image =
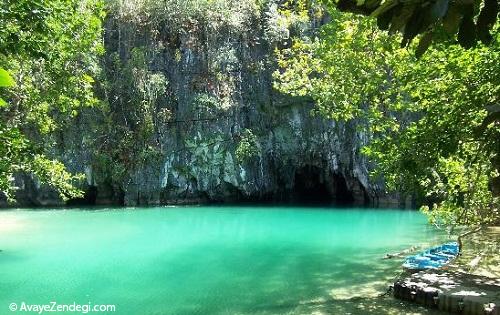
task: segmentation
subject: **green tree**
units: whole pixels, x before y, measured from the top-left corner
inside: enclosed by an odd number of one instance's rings
[[[0,5],[0,64],[2,68],[2,78],[6,78],[3,69],[7,69],[11,76],[9,87],[2,89],[1,93],[6,101],[1,102],[0,115],[0,190],[12,201],[14,196],[13,175],[19,172],[33,173],[40,181],[56,188],[63,198],[80,196],[81,192],[71,184],[82,176],[70,174],[61,162],[51,158],[48,154],[54,142],[53,133],[73,119],[82,107],[93,106],[99,103],[93,94],[93,77],[98,74],[98,55],[103,52],[102,37],[103,2],[99,0],[41,0],[37,1],[25,0],[1,0]]]
[[[498,188],[500,141],[500,127],[494,116],[500,100],[500,46],[497,39],[490,47],[481,46],[468,50],[446,43],[437,43],[418,61],[413,53],[421,48],[414,44],[407,50],[399,49],[397,39],[378,29],[373,20],[342,13],[331,9],[332,21],[323,27],[318,38],[312,36],[296,39],[291,47],[278,52],[280,70],[276,72],[276,88],[285,93],[312,98],[317,105],[314,112],[328,118],[339,120],[358,119],[359,125],[373,140],[363,151],[378,165],[373,176],[383,176],[389,189],[403,191],[420,196],[424,211],[435,225],[450,227],[465,225],[473,229],[486,225],[497,224],[499,220],[499,201]]]

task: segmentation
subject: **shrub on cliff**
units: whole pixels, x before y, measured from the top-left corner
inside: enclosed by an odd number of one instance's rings
[[[247,28],[253,15],[258,13],[265,1],[263,0],[166,0],[162,1],[150,0],[109,0],[108,5],[109,11],[113,14],[117,15],[121,21],[126,21],[137,24],[166,24],[172,33],[181,31],[190,32],[196,31],[196,26],[201,24],[214,30],[216,30],[222,26],[227,26],[234,30],[243,29]]]

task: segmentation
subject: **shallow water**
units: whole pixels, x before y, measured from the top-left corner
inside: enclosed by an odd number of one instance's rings
[[[54,301],[60,304],[115,304],[117,314],[308,314],[316,313],[396,314],[411,307],[392,300],[372,298],[383,291],[400,270],[401,259],[381,260],[384,253],[400,251],[414,245],[434,244],[445,238],[426,222],[426,218],[418,212],[395,210],[253,207],[168,207],[164,208],[136,208],[88,210],[0,211],[0,314],[9,314],[9,303],[47,303]]]

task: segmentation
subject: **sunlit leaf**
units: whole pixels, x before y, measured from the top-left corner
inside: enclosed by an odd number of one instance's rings
[[[0,87],[10,87],[15,85],[15,82],[8,72],[5,69],[1,68],[0,69]]]

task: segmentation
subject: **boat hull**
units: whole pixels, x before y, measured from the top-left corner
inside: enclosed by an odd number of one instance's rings
[[[449,242],[439,246],[433,247],[415,255],[409,256],[406,258],[402,266],[404,270],[412,273],[424,270],[440,269],[444,269],[458,256],[459,252],[459,247],[457,242]]]

